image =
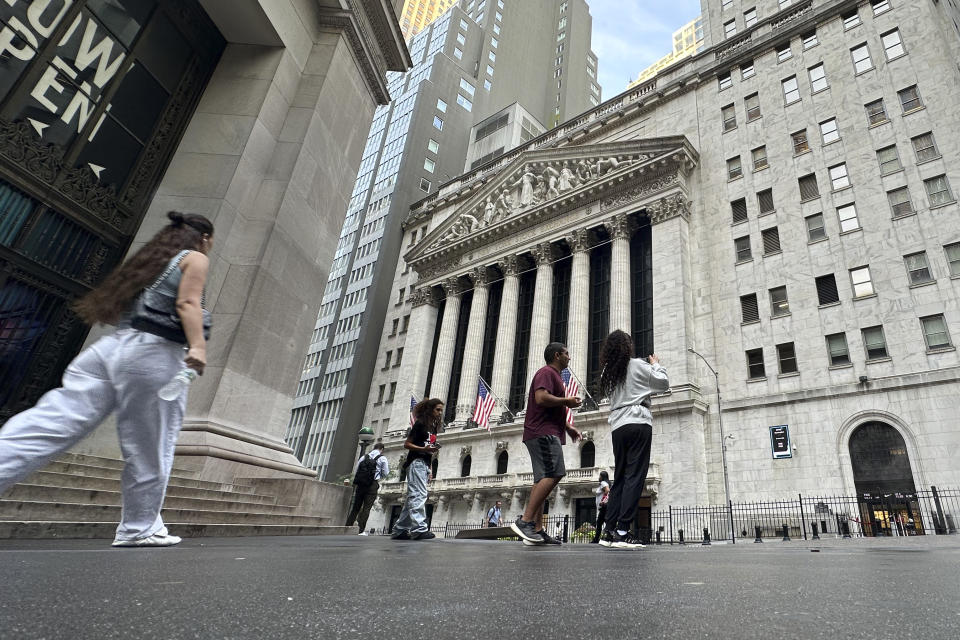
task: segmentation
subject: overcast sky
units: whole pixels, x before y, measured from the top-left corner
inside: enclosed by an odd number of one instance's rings
[[[603,91],[603,98],[608,99],[622,92],[630,81],[636,78],[643,69],[671,51],[673,32],[700,14],[700,0],[587,0],[593,20],[592,48],[598,57],[599,77]]]

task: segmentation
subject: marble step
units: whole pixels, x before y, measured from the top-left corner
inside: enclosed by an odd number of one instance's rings
[[[15,486],[4,495],[4,499],[10,501],[73,504],[86,504],[116,506],[121,505],[121,493],[118,486],[112,490],[92,489],[85,487],[58,487],[22,483]],[[254,511],[273,514],[286,514],[292,511],[293,507],[275,504],[275,500],[268,503],[246,500],[251,497],[238,493],[239,499],[214,495],[216,492],[207,492],[201,495],[195,495],[196,489],[182,490],[176,487],[168,488],[163,507],[172,509],[215,510],[231,512],[241,512]],[[182,491],[186,491],[188,495],[176,495]]]
[[[88,466],[122,470],[125,462],[121,459],[82,454],[66,453],[58,457],[54,462],[61,462],[69,464],[78,464]],[[179,460],[175,458],[173,466],[173,472],[178,473],[183,476],[192,478],[196,476],[196,472],[185,468]]]
[[[356,534],[356,527],[270,524],[226,524],[222,523],[200,524],[189,524],[173,522],[166,522],[169,532],[185,538],[212,537],[268,536],[286,536],[349,535]],[[0,521],[0,539],[114,539],[117,522]],[[119,553],[125,549],[118,549]]]
[[[90,476],[120,480],[122,467],[109,467],[93,466],[86,464],[58,460],[49,464],[37,473],[57,473],[83,477]],[[197,480],[183,475],[175,469],[171,475],[171,483],[181,486],[213,490],[222,490],[252,494],[256,491],[253,487],[233,484],[224,484],[213,482]],[[31,478],[27,478],[24,482],[31,482]]]

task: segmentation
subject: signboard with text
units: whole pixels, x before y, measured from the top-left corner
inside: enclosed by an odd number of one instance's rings
[[[788,425],[770,426],[770,433],[772,453],[773,459],[792,458],[792,452]]]

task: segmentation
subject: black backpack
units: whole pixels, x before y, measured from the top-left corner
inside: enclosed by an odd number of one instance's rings
[[[371,485],[374,481],[377,468],[377,461],[383,454],[379,454],[372,458],[367,455],[359,462],[355,476],[353,480],[353,485],[362,487]]]

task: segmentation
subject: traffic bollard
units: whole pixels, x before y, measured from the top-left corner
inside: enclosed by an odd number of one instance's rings
[[[684,533],[683,529],[678,529],[679,545],[684,545],[685,544],[684,539]]]
[[[711,541],[709,531],[707,527],[703,528],[703,540],[702,544],[703,546],[707,546],[711,545]]]
[[[755,526],[755,538],[754,543],[761,543],[763,542],[761,534],[761,527],[759,526]]]
[[[815,540],[820,540],[817,523],[812,523],[812,539]]]
[[[849,523],[848,521],[842,521],[842,533],[843,531],[842,539],[848,539],[853,537],[850,532]]]
[[[782,541],[790,541],[788,525],[785,522],[783,525],[783,537]]]

